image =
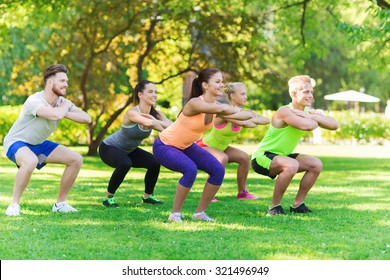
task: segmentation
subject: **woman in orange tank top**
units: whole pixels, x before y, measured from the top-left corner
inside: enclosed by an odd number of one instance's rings
[[[167,221],[182,222],[183,217],[181,213],[183,205],[188,194],[195,181],[198,170],[202,170],[210,175],[206,183],[198,206],[193,216],[193,219],[211,222],[215,220],[208,217],[205,212],[210,202],[222,184],[225,172],[223,165],[212,155],[209,152],[195,144],[194,142],[201,138],[203,132],[209,129],[213,124],[215,115],[228,116],[232,118],[248,119],[252,117],[252,113],[248,111],[243,111],[239,108],[217,102],[217,97],[223,95],[223,79],[221,71],[216,68],[207,68],[202,70],[192,84],[191,94],[189,100],[183,108],[176,121],[160,133],[159,137],[155,142],[153,146],[153,152],[155,157],[162,165],[171,170],[179,172],[183,174],[177,185],[175,198],[172,212]]]

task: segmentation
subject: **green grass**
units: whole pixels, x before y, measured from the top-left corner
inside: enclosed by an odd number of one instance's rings
[[[81,211],[77,213],[65,214],[51,213],[51,207],[56,198],[63,166],[49,165],[39,171],[34,172],[31,181],[22,198],[22,217],[6,217],[4,213],[11,199],[13,183],[16,167],[2,154],[0,158],[0,194],[1,224],[0,259],[6,260],[204,260],[390,260],[390,254],[390,178],[390,157],[385,156],[389,147],[382,147],[381,157],[370,157],[373,153],[366,154],[363,147],[354,155],[334,156],[331,148],[317,148],[324,165],[322,174],[306,200],[307,205],[316,212],[312,215],[288,215],[279,217],[266,217],[265,213],[271,199],[274,181],[250,171],[248,189],[261,197],[256,201],[239,201],[235,198],[236,192],[235,165],[228,166],[224,183],[217,196],[222,202],[211,204],[207,213],[218,221],[212,224],[192,221],[190,218],[198,203],[206,176],[201,172],[184,206],[183,214],[189,218],[183,224],[174,224],[166,222],[172,206],[177,181],[180,175],[163,168],[156,189],[156,196],[167,203],[160,206],[145,205],[141,204],[144,170],[132,169],[115,196],[121,207],[117,209],[105,209],[101,204],[112,169],[103,164],[98,157],[84,157],[84,164],[75,185],[68,196],[68,202]],[[298,174],[284,196],[283,205],[287,210],[295,195],[300,176]],[[83,153],[85,148],[73,148]]]

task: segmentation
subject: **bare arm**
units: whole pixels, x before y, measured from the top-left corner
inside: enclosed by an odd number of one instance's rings
[[[288,106],[284,106],[279,108],[273,117],[271,121],[274,127],[279,128],[285,127],[288,125],[296,128],[301,130],[310,131],[318,127],[318,123],[314,120],[313,120],[309,114],[302,111],[293,109],[292,111]]]
[[[225,120],[244,127],[253,127],[259,125],[259,124],[264,125],[269,124],[270,122],[269,118],[259,115],[256,112],[252,111],[248,111],[246,112],[251,112],[251,118],[246,120],[242,120],[238,119],[230,118],[231,115],[221,117]]]
[[[215,103],[209,103],[204,101],[200,98],[193,98],[188,101],[188,102],[183,109],[182,113],[186,116],[191,116],[196,115],[201,113],[212,114],[227,115],[236,113],[240,111],[240,108],[231,106],[232,105],[227,104],[214,102]]]
[[[168,126],[169,126],[168,122],[165,122],[157,119],[151,115],[149,114],[145,114],[141,113],[142,116],[146,118],[151,120],[151,126],[148,127],[151,127],[153,129],[161,132],[163,130]]]
[[[57,107],[53,107],[49,104],[47,103],[43,106],[42,106],[36,111],[37,116],[50,120],[57,121],[63,119],[73,105],[71,101],[64,99],[62,103]]]
[[[162,131],[165,127],[160,123],[162,122],[158,120],[151,115],[149,114],[142,114],[135,110],[131,109],[129,109],[125,114],[123,123],[125,124],[123,125],[129,125],[132,123],[136,123],[141,125],[145,127],[148,127],[154,129],[158,131]]]
[[[232,124],[247,128],[253,128],[257,126],[259,124],[257,124],[250,119],[251,120],[233,120],[235,119],[228,121],[232,123]]]
[[[91,123],[91,117],[86,112],[79,109],[74,109],[76,110],[68,111],[70,112],[66,113],[65,118],[69,119],[78,123],[87,124]]]
[[[265,125],[270,123],[270,119],[266,117],[259,115],[256,113],[255,112],[255,116],[250,120],[253,122],[257,124]]]
[[[310,110],[309,113],[311,115],[312,119],[316,121],[321,128],[332,130],[335,130],[339,128],[339,123],[333,118],[332,117],[323,115],[323,114],[316,110]]]
[[[158,119],[163,127],[164,128],[165,128],[172,124],[172,121],[167,118],[162,112],[158,111],[159,117]]]
[[[240,108],[240,111],[232,114],[219,114],[221,117],[227,120],[249,120],[253,118],[256,114],[255,112],[248,110],[241,110]]]

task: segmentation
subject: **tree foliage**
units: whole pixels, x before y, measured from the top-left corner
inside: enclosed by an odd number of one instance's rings
[[[289,100],[286,82],[291,75],[306,73],[318,79],[316,106],[329,106],[322,99],[322,95],[346,89],[365,87],[366,91],[385,100],[390,98],[389,93],[385,89],[390,87],[387,77],[389,61],[389,12],[386,1],[351,1],[344,3],[335,0],[323,1],[300,0],[290,1],[222,0],[200,1],[165,0],[61,0],[37,0],[11,1],[5,0],[0,6],[1,15],[0,24],[0,81],[3,104],[11,101],[22,102],[14,96],[25,97],[41,88],[41,71],[51,63],[64,63],[70,68],[70,99],[93,116],[93,122],[88,128],[89,155],[95,154],[98,146],[107,133],[109,128],[132,102],[133,88],[139,80],[147,78],[157,83],[160,94],[159,102],[169,114],[172,108],[181,106],[181,93],[184,74],[190,71],[198,71],[205,67],[218,67],[226,73],[225,80],[232,81],[240,80],[247,84],[251,98],[248,106],[254,109],[275,109]]]

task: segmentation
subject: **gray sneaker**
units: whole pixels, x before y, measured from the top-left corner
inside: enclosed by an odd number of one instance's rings
[[[179,212],[174,212],[169,215],[168,220],[170,222],[183,222],[184,216]]]
[[[285,215],[284,209],[283,209],[281,205],[276,205],[278,206],[274,206],[274,207],[269,209],[267,213],[267,216],[284,215]]]
[[[207,216],[208,215],[204,212],[199,212],[201,213],[196,213],[191,217],[195,220],[200,220],[208,222],[215,222],[215,220]]]

